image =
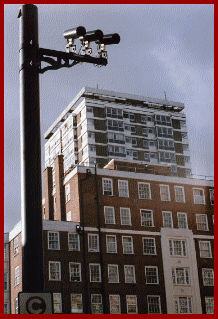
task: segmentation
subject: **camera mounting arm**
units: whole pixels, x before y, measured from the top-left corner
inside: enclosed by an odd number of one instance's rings
[[[106,66],[107,64],[107,59],[100,57],[96,58],[89,55],[81,55],[71,52],[67,53],[65,52],[47,49],[41,48],[39,48],[39,54],[38,58],[39,64],[39,73],[43,73],[47,71],[48,70],[56,70],[65,67],[69,68],[79,63],[84,63],[82,62],[91,63],[97,65]],[[50,64],[50,66],[47,66],[43,68],[41,66],[41,62],[45,62]],[[72,64],[70,61],[73,60]]]

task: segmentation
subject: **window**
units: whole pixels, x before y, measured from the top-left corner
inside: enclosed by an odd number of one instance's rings
[[[159,162],[170,163],[174,163],[176,162],[175,158],[175,154],[174,153],[164,152],[160,151],[159,154]]]
[[[115,108],[107,107],[107,117],[117,118],[121,118],[122,119],[123,117],[122,110],[117,108]]]
[[[114,235],[106,235],[106,241],[107,253],[117,253],[117,247],[116,236]]]
[[[72,221],[72,214],[70,210],[67,214],[66,222],[67,221]]]
[[[91,294],[91,313],[94,314],[103,314],[102,296],[101,294]]]
[[[135,134],[136,132],[136,127],[135,126],[131,126],[130,129],[131,129],[131,133]]]
[[[148,134],[148,129],[146,128],[142,128],[142,134],[143,136],[147,136]]]
[[[7,246],[8,245],[4,244],[4,261],[7,261],[8,259]]]
[[[205,204],[205,200],[204,191],[203,189],[193,189],[194,203],[195,204]]]
[[[141,115],[141,123],[146,123],[147,121],[147,120],[146,116]]]
[[[133,155],[133,159],[137,160],[138,158],[138,152],[137,151],[133,151],[132,153]]]
[[[72,293],[71,296],[71,313],[83,313],[83,307],[82,298],[82,294],[76,294]]]
[[[54,313],[62,313],[62,298],[61,293],[53,293],[53,301]]]
[[[138,185],[138,190],[139,198],[142,199],[151,199],[150,183],[149,185],[149,183],[145,183],[139,182]]]
[[[157,133],[158,137],[169,138],[173,138],[173,132],[172,128],[158,127],[157,128]]]
[[[57,281],[61,280],[61,264],[60,262],[50,261],[49,262],[49,280],[52,280]]]
[[[153,296],[149,295],[147,296],[148,310],[148,314],[159,314],[161,313],[160,296]]]
[[[200,257],[203,258],[212,258],[211,245],[209,241],[199,241]]]
[[[169,228],[173,228],[172,212],[170,212],[164,211],[163,213],[162,211],[163,219],[163,227]]]
[[[131,121],[135,121],[135,114],[131,113],[129,113],[130,122]]]
[[[90,282],[101,282],[101,273],[100,264],[89,264],[90,274]]]
[[[122,121],[112,120],[108,120],[107,122],[107,126],[108,130],[117,131],[124,131],[123,127],[123,123]]]
[[[197,230],[207,231],[209,230],[208,227],[207,215],[205,214],[196,214],[196,218]]]
[[[120,296],[118,295],[109,295],[110,310],[110,314],[119,314],[121,313],[120,304]]]
[[[175,198],[176,202],[185,202],[185,200],[184,187],[180,186],[174,186],[175,194]]]
[[[131,254],[135,253],[133,251],[133,238],[130,236],[122,236],[123,249],[123,253],[126,254]]]
[[[160,185],[160,193],[161,201],[168,201],[172,200],[170,198],[170,194],[169,185]]]
[[[103,195],[105,195],[112,196],[113,194],[113,186],[112,179],[105,179],[101,180],[103,181]]]
[[[19,252],[19,247],[18,236],[14,238],[13,243],[13,248],[14,256],[16,256]]]
[[[67,203],[70,199],[70,184],[69,184],[65,186],[65,193],[66,201]]]
[[[8,303],[4,303],[4,314],[9,314],[9,304]]]
[[[147,148],[148,150],[149,146],[149,141],[147,140],[143,140],[143,148]]]
[[[194,313],[192,311],[192,302],[191,297],[176,297],[175,300],[175,312],[181,314],[190,314]]]
[[[125,282],[126,283],[136,283],[135,272],[135,266],[133,265],[124,265]]]
[[[68,244],[69,250],[74,251],[79,251],[80,249],[80,241],[79,234],[69,233],[68,236]]]
[[[127,310],[127,314],[136,314],[138,313],[137,304],[137,296],[135,295],[127,295],[126,298]]]
[[[206,314],[214,314],[214,297],[205,297],[206,310]]]
[[[8,274],[6,273],[4,273],[4,291],[7,291],[8,289]]]
[[[169,150],[174,151],[174,145],[173,141],[169,140],[165,140],[159,139],[158,142],[158,149],[165,150]]]
[[[155,115],[155,118],[156,124],[161,125],[171,126],[171,120],[169,116],[157,115]]]
[[[188,285],[190,284],[190,280],[189,269],[187,268],[172,268],[172,276],[173,284],[178,285]]]
[[[174,239],[170,239],[169,241],[170,255],[172,256],[183,257],[187,255],[186,246],[186,241],[184,240]]]
[[[154,226],[153,217],[153,211],[149,210],[140,209],[142,210],[140,210],[141,218],[141,226],[152,227]]]
[[[214,189],[209,189],[210,197],[210,204],[213,205],[214,205]]]
[[[104,206],[104,212],[105,220],[105,224],[115,224],[115,216],[114,207]]]
[[[122,180],[118,180],[118,184],[119,196],[122,197],[129,197],[128,181]]]
[[[80,282],[81,280],[81,265],[80,263],[76,263],[70,262],[69,264],[70,280],[70,281],[75,282]]]
[[[15,298],[14,300],[15,310],[15,314],[18,314],[19,310],[18,305],[18,298]]]
[[[98,234],[88,234],[88,248],[89,252],[98,252],[99,250],[99,238]]]
[[[108,265],[108,282],[111,283],[119,283],[119,278],[118,265]]]
[[[144,153],[144,160],[149,162],[150,160],[150,154],[148,153]]]
[[[59,234],[58,232],[48,232],[48,249],[54,250],[58,250],[60,249]]]
[[[120,213],[121,225],[131,225],[131,217],[130,208],[126,208],[122,207],[120,209]]]
[[[17,266],[14,271],[14,286],[17,286],[20,282],[20,275],[19,266]]]
[[[158,267],[156,266],[146,266],[145,269],[145,274],[146,284],[157,284],[159,283],[158,274]]]
[[[178,212],[177,214],[178,222],[178,228],[182,229],[186,229],[188,228],[187,215],[187,214],[182,212]]]
[[[214,286],[214,269],[203,268],[202,270],[203,284],[205,286]]]
[[[143,240],[143,254],[148,255],[156,255],[156,249],[155,238],[147,238],[149,237],[141,239]]]

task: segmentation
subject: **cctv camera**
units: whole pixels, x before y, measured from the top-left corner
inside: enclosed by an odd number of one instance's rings
[[[117,44],[120,42],[120,38],[119,34],[115,33],[114,34],[110,34],[106,35],[103,36],[102,40],[100,40],[99,39],[98,44],[99,42],[104,44],[106,45]]]
[[[86,32],[84,39],[84,40],[89,42],[96,41],[101,41],[103,38],[103,33],[102,31],[98,29],[99,30],[90,31]]]
[[[84,27],[80,26],[79,27],[67,30],[63,33],[64,38],[70,40],[68,39],[72,39],[81,38],[82,37],[83,39],[86,33],[86,29]]]

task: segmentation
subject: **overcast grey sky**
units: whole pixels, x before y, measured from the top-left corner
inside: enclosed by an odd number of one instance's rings
[[[44,133],[79,91],[85,86],[96,87],[126,93],[142,95],[159,98],[163,98],[166,90],[167,99],[184,103],[187,123],[193,174],[206,175],[213,175],[213,100],[214,96],[213,81],[213,70],[214,66],[213,55],[213,27],[214,21],[212,4],[135,4],[39,4],[39,41],[40,47],[65,51],[65,40],[62,33],[67,29],[81,25],[88,30],[100,29],[105,33],[120,33],[121,41],[119,45],[108,46],[108,66],[99,68],[86,64],[79,64],[72,68],[46,72],[40,76],[41,125],[42,171],[44,168]],[[5,197],[5,232],[10,231],[15,224],[20,220],[20,146],[19,101],[19,21],[17,17],[21,4],[5,4],[4,20],[5,32],[4,40],[5,68],[4,72],[5,86],[4,123]]]

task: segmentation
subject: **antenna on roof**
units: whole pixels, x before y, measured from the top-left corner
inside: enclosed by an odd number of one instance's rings
[[[166,93],[164,90],[165,100],[167,100]]]
[[[99,88],[97,83],[97,90]]]

